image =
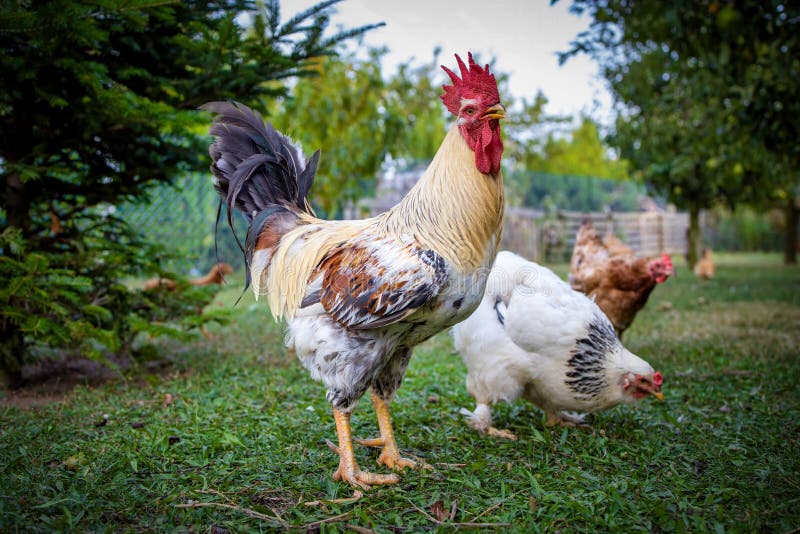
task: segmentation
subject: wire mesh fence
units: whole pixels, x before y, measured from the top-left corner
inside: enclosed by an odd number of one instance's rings
[[[117,207],[117,213],[150,240],[163,246],[165,253],[162,265],[165,269],[186,275],[194,276],[207,271],[219,260],[228,263],[239,271],[243,265],[242,254],[227,224],[227,214],[224,207],[220,215],[220,222],[216,234],[216,251],[215,246],[215,226],[219,198],[213,187],[210,174],[198,173],[184,176],[172,186],[163,185],[155,189],[147,200],[123,204]],[[244,219],[236,213],[234,219],[239,237],[243,240],[246,230]]]
[[[506,214],[503,241],[503,247],[540,262],[569,262],[578,229],[584,220],[590,219],[601,236],[610,233],[619,238],[639,256],[654,256],[664,252],[671,254],[684,254],[687,249],[688,214],[679,212],[584,212],[562,211],[547,213],[526,208],[508,208]]]
[[[219,260],[230,264],[239,272],[243,267],[242,254],[227,224],[227,215],[223,207],[216,235],[216,252],[215,247],[215,224],[218,206],[218,197],[209,174],[199,173],[185,176],[173,186],[163,186],[154,191],[148,201],[126,204],[118,207],[118,213],[151,240],[163,245],[168,254],[162,263],[165,268],[182,274],[194,276],[206,271]],[[612,232],[641,256],[650,256],[665,251],[671,254],[683,254],[686,249],[687,214],[672,212],[585,212],[565,211],[549,212],[528,208],[507,208],[503,240],[503,247],[540,262],[561,262],[569,260],[577,229],[585,218],[591,219],[601,234]],[[246,231],[244,219],[237,213],[233,218],[238,236],[243,241]],[[389,207],[381,205],[382,210],[368,202],[369,210],[357,216],[370,216]]]

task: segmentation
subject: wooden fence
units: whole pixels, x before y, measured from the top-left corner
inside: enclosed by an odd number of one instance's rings
[[[503,239],[503,248],[514,251],[528,258],[541,262],[569,261],[578,228],[586,218],[591,219],[601,236],[608,232],[612,232],[641,256],[652,256],[665,252],[679,255],[686,252],[686,235],[689,222],[687,213],[671,212],[628,212],[586,213],[562,211],[550,214],[528,208],[507,208]]]

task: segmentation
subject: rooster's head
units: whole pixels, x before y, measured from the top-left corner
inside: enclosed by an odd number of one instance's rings
[[[666,281],[669,276],[675,274],[674,268],[670,256],[663,252],[660,257],[655,259],[650,262],[649,267],[650,273],[656,283],[662,283]]]
[[[500,134],[499,119],[505,118],[505,109],[500,102],[495,76],[489,72],[489,65],[482,67],[475,62],[471,53],[468,53],[468,65],[466,65],[458,55],[455,56],[460,70],[461,77],[446,67],[442,66],[443,70],[449,75],[453,85],[443,85],[444,94],[440,97],[450,112],[457,116],[457,123],[464,140],[475,153],[475,163],[478,170],[486,174],[499,172],[503,146]]]

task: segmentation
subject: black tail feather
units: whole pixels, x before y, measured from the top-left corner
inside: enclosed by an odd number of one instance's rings
[[[241,211],[250,224],[259,213],[273,206],[281,206],[297,211],[313,213],[307,198],[314,179],[319,158],[318,150],[307,161],[301,150],[286,136],[275,130],[270,123],[264,123],[260,114],[241,104],[233,102],[210,102],[199,108],[216,114],[210,132],[216,138],[209,150],[212,160],[211,169],[216,178],[215,188],[228,210],[228,222],[241,249],[246,251],[233,227],[232,213],[234,209]]]

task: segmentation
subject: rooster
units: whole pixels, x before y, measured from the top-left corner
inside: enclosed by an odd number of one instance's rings
[[[591,221],[586,220],[579,229],[572,255],[569,279],[571,287],[595,299],[597,304],[610,320],[619,338],[631,324],[637,313],[643,308],[656,284],[664,283],[674,271],[671,259],[665,252],[655,259],[637,258],[631,254],[620,253],[617,249],[612,254],[598,234]]]
[[[593,301],[581,293],[573,290],[550,270],[507,251],[498,254],[487,284],[484,299],[470,318],[452,328],[454,342],[468,369],[467,388],[478,404],[473,412],[461,411],[468,416],[470,425],[480,431],[501,437],[516,439],[510,431],[494,429],[489,406],[498,402],[525,398],[544,411],[548,425],[580,423],[583,419],[565,412],[594,412],[610,408],[622,402],[631,402],[650,395],[663,400],[661,375],[646,362],[623,347],[608,319]]]
[[[248,273],[256,297],[265,296],[274,317],[288,319],[287,343],[313,378],[324,383],[337,429],[339,464],[332,478],[362,488],[399,482],[397,474],[379,474],[361,470],[354,456],[350,424],[351,413],[360,397],[370,388],[381,437],[360,442],[382,448],[377,462],[394,470],[424,465],[400,456],[389,415],[389,403],[401,383],[414,346],[467,317],[479,303],[499,243],[504,213],[503,181],[500,167],[503,148],[499,120],[505,117],[494,75],[468,55],[468,65],[456,56],[461,76],[442,66],[453,84],[443,86],[442,103],[457,117],[425,173],[404,198],[387,212],[366,220],[328,221],[315,218],[308,199],[320,152],[306,159],[301,149],[244,105],[216,102],[201,107],[216,114],[210,133],[216,138],[210,149],[215,186],[228,209],[230,226],[232,208],[242,211],[249,223],[244,250]]]

